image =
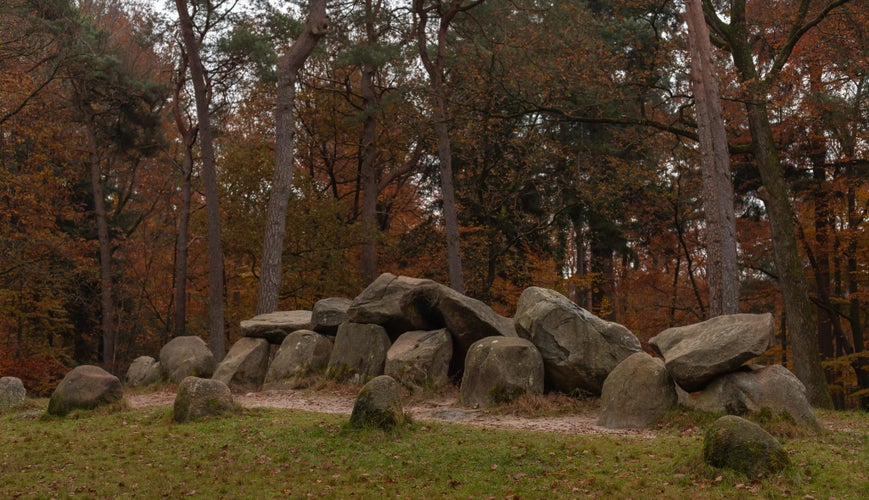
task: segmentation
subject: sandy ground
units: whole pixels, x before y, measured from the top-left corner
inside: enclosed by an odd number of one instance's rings
[[[489,412],[461,407],[454,398],[435,401],[414,402],[405,406],[405,412],[411,415],[414,421],[421,422],[429,421],[448,422],[495,428],[529,430],[570,434],[589,434],[632,435],[644,437],[655,437],[653,431],[607,429],[596,425],[597,414],[584,414],[538,417],[526,417],[511,415],[501,415]],[[235,401],[244,407],[282,408],[322,413],[350,415],[355,399],[355,395],[286,390],[288,391],[267,391],[234,396]],[[172,405],[176,394],[170,391],[128,395],[128,404],[134,408]]]

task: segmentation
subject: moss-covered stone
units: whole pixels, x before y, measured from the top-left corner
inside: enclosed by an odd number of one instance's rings
[[[389,430],[405,424],[405,417],[400,396],[400,385],[391,377],[385,375],[376,377],[366,384],[359,392],[350,417],[350,425],[358,428],[371,427]]]
[[[758,425],[736,416],[728,415],[718,419],[706,433],[704,441],[704,458],[707,463],[715,467],[732,469],[743,473],[753,479],[781,471],[790,466],[790,461],[786,452],[775,438]]]

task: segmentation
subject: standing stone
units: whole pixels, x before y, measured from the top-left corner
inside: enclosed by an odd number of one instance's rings
[[[728,415],[718,419],[705,434],[703,452],[705,461],[715,467],[732,469],[743,473],[753,480],[783,470],[791,464],[787,453],[776,439],[756,424],[736,416]]]
[[[516,330],[511,319],[498,315],[487,305],[482,302],[464,295],[446,286],[433,282],[418,285],[401,296],[401,310],[416,329],[427,330],[446,328],[453,337],[453,353],[451,373],[460,373],[463,367],[466,354],[472,344],[484,338],[494,336],[517,337]]]
[[[74,409],[92,409],[120,401],[123,397],[123,388],[119,379],[115,376],[97,366],[89,365],[83,365],[75,368],[68,373],[59,384],[49,400],[48,413],[53,415],[64,416]]]
[[[545,366],[547,387],[568,394],[578,389],[599,396],[605,380],[611,371],[628,356],[641,351],[641,345],[638,339],[624,326],[598,318],[555,291],[530,286],[520,297],[515,319],[516,329],[520,337],[530,339],[540,352]]]
[[[311,375],[324,372],[328,364],[334,343],[331,338],[310,330],[300,330],[291,333],[285,338],[270,365],[263,386],[263,390],[297,389],[303,385],[305,378]]]
[[[7,376],[0,378],[0,411],[19,408],[24,406],[26,395],[26,390],[21,380],[16,377]]]
[[[603,384],[601,396],[601,411],[597,425],[610,428],[645,428],[657,422],[667,411],[675,406],[677,401],[675,386],[662,361],[643,352],[638,352],[625,359],[610,373]]]
[[[349,321],[362,324],[374,324],[383,326],[389,334],[390,339],[395,339],[402,333],[415,329],[412,324],[401,311],[401,298],[406,292],[422,284],[434,283],[433,281],[402,276],[396,276],[390,273],[383,273],[352,301],[347,313]]]
[[[241,321],[240,325],[242,333],[245,337],[263,338],[267,340],[272,344],[280,344],[289,333],[299,330],[311,330],[312,312],[304,310],[295,310],[293,311],[279,311],[257,315],[250,319]]]
[[[330,335],[335,335],[340,324],[348,321],[348,317],[347,313],[351,304],[351,300],[344,298],[327,298],[319,300],[315,303],[312,310],[311,325],[311,329],[319,333]]]
[[[385,374],[393,378],[404,386],[414,391],[433,390],[448,384],[448,372],[453,350],[451,336],[446,329],[431,331],[413,331],[402,334],[392,345],[388,351],[385,364]]]
[[[207,378],[212,376],[215,368],[215,359],[207,344],[200,338],[196,336],[180,336],[171,340],[161,349],[159,357],[161,369],[173,383],[179,383],[188,376],[193,376]]]
[[[822,428],[808,400],[805,387],[799,379],[785,367],[780,365],[773,365],[768,367],[752,366],[746,367],[742,370],[723,375],[713,381],[702,391],[695,394],[682,396],[687,406],[709,412],[743,415],[768,410],[775,414],[786,414],[797,425],[815,432]]]
[[[715,377],[733,371],[749,360],[764,353],[773,338],[774,327],[772,314],[739,314],[718,316],[709,320],[691,325],[667,329],[651,339],[649,343],[656,351],[664,357],[666,367],[677,384],[688,392],[700,391]]]
[[[401,399],[401,392],[400,385],[389,376],[382,375],[372,379],[362,387],[354,404],[350,419],[350,425],[357,428],[373,427],[385,430],[390,430],[405,423],[405,419]]]
[[[384,328],[378,325],[370,324],[344,323],[339,327],[326,372],[328,378],[339,381],[346,381],[357,384],[363,384],[374,377],[383,374],[387,351],[391,345],[389,337]]]
[[[271,346],[267,340],[261,338],[241,337],[231,348],[223,360],[217,367],[212,378],[219,380],[235,391],[254,391],[259,389],[262,384],[269,366],[269,361],[271,353]]]
[[[236,406],[233,400],[231,392],[228,386],[219,380],[193,377],[187,377],[180,383],[173,407],[173,419],[178,423],[191,421],[210,416],[216,416],[236,412]]]
[[[543,379],[544,375],[543,361],[537,349],[530,341],[516,337],[489,337],[475,343],[468,352],[465,363],[465,367],[460,389],[462,405],[476,407],[487,407],[510,402],[524,393],[542,394],[544,389]]]
[[[131,364],[125,376],[125,384],[130,387],[138,387],[150,385],[159,381],[161,374],[159,362],[150,356],[138,356]]]

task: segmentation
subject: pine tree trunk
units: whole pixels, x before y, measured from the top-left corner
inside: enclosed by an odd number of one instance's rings
[[[377,101],[373,86],[373,68],[367,65],[362,65],[360,89],[363,100],[363,105],[365,112],[365,119],[363,125],[362,148],[362,157],[360,172],[363,194],[362,198],[361,219],[366,232],[366,237],[362,247],[361,259],[363,279],[366,284],[373,282],[377,276],[376,233],[377,229],[377,201],[379,189],[377,174],[377,153],[375,145],[377,122],[374,111]]]
[[[692,82],[700,143],[705,215],[707,226],[707,275],[709,282],[709,316],[739,313],[739,277],[735,218],[733,204],[733,193],[730,176],[729,154],[708,30],[704,19],[700,0],[688,0],[686,4],[686,18],[689,29],[689,40]]]
[[[98,152],[98,143],[93,122],[93,113],[89,104],[80,103],[84,116],[86,133],[88,141],[90,178],[94,207],[94,215],[97,227],[99,250],[101,322],[102,362],[107,371],[113,372],[115,359],[116,331],[114,321],[115,311],[113,293],[112,264],[111,265],[112,254],[107,211],[104,194],[102,174]]]
[[[208,90],[205,78],[205,72],[200,55],[200,49],[194,34],[193,23],[188,11],[186,0],[175,0],[184,45],[187,51],[190,74],[194,89],[200,140],[200,150],[202,161],[202,175],[205,193],[208,242],[209,292],[209,346],[216,360],[221,361],[225,354],[224,295],[224,269],[221,227],[221,216],[218,195],[216,165],[210,116]]]
[[[293,111],[298,73],[318,42],[327,32],[329,20],[326,14],[325,0],[312,0],[309,6],[309,16],[304,31],[286,52],[278,59],[278,78],[275,117],[276,124],[275,149],[275,175],[272,183],[269,201],[267,208],[262,260],[256,312],[260,314],[274,312],[277,308],[281,284],[283,247],[286,236],[286,218],[292,186],[295,131],[294,115]]]

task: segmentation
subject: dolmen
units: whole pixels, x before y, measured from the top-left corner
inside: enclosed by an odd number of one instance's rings
[[[510,402],[523,394],[550,391],[601,397],[600,426],[616,428],[640,428],[653,426],[671,409],[678,405],[718,413],[738,415],[764,411],[786,415],[799,425],[814,429],[820,426],[806,398],[804,385],[785,367],[752,364],[773,342],[772,314],[738,314],[721,316],[691,325],[668,329],[651,338],[645,351],[638,338],[625,326],[599,318],[554,290],[530,286],[520,295],[514,318],[504,317],[485,304],[431,280],[383,273],[353,299],[334,297],[316,301],[311,311],[282,311],[261,315],[241,322],[242,339],[234,344],[222,362],[215,363],[203,341],[195,337],[174,339],[161,350],[159,361],[136,360],[137,373],[128,373],[127,380],[151,380],[156,369],[164,380],[179,382],[187,377],[214,378],[235,392],[302,388],[314,375],[361,386],[385,374],[406,392],[436,391],[451,382],[460,386],[461,404],[479,408]]]

